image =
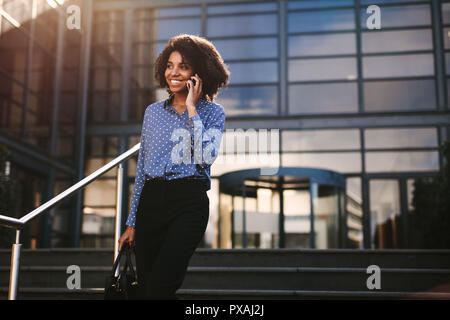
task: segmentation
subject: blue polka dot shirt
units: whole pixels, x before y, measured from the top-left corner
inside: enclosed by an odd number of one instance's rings
[[[141,142],[138,158],[135,181],[132,196],[130,212],[127,220],[126,225],[135,227],[136,213],[140,196],[146,179],[153,178],[162,178],[169,180],[187,177],[206,179],[209,191],[211,183],[210,167],[218,154],[225,121],[225,113],[222,106],[213,102],[200,99],[196,106],[197,114],[190,118],[186,109],[181,115],[174,109],[168,99],[154,103],[148,106],[145,111],[141,135]]]

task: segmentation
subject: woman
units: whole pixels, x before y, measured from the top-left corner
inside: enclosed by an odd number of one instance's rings
[[[155,62],[155,77],[161,87],[165,87],[169,95],[169,99],[151,104],[145,111],[141,137],[141,147],[139,153],[130,213],[126,223],[127,228],[119,240],[119,250],[125,242],[131,246],[135,245],[136,260],[140,297],[146,299],[176,299],[175,292],[182,284],[190,258],[203,237],[209,217],[209,200],[206,191],[210,189],[210,167],[218,153],[225,120],[225,113],[222,107],[212,101],[220,88],[228,86],[229,72],[220,55],[212,43],[203,38],[184,34],[171,38]]]

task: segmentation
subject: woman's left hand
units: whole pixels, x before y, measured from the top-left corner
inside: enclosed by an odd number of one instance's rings
[[[195,74],[195,75],[191,77],[191,79],[195,79],[195,85],[194,85],[192,80],[188,80],[187,82],[188,94],[186,100],[186,106],[189,108],[195,108],[196,105],[199,99],[201,98],[202,94],[202,81],[198,74]]]

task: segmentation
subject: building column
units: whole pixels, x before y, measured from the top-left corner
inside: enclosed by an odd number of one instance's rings
[[[85,150],[87,110],[88,104],[90,65],[91,37],[92,37],[92,25],[93,5],[92,0],[83,0],[84,13],[82,16],[84,30],[81,30],[82,40],[80,71],[79,95],[80,99],[77,122],[77,131],[76,154],[78,157],[76,160],[77,171],[75,179],[75,183],[83,179],[85,175]],[[76,195],[75,209],[71,222],[72,229],[70,230],[71,234],[71,247],[79,247],[80,241],[82,221],[83,199],[84,189],[81,189]]]
[[[57,6],[58,18],[57,42],[56,53],[56,58],[54,78],[53,97],[53,105],[51,127],[50,156],[56,158],[56,150],[58,138],[59,114],[62,77],[63,55],[64,44],[65,18],[63,7]],[[55,209],[51,209],[49,213],[42,215],[40,228],[41,232],[40,243],[40,247],[46,248],[51,247],[52,217]],[[49,171],[49,177],[47,182],[44,203],[54,197],[54,192],[56,173],[56,169],[52,166]]]

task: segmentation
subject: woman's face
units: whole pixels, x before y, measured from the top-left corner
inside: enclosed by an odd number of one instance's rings
[[[170,90],[175,94],[187,92],[187,88],[186,85],[188,80],[194,75],[194,71],[192,67],[188,61],[184,60],[181,54],[177,51],[173,51],[170,55],[167,64],[165,72],[165,78]]]

